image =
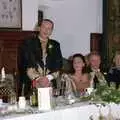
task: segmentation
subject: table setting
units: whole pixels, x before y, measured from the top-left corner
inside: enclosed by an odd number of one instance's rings
[[[120,120],[120,89],[115,89],[114,84],[112,83],[110,88],[107,84],[105,85],[100,85],[96,88],[98,89],[91,88],[87,88],[85,94],[80,95],[82,96],[76,97],[72,94],[74,93],[65,94],[61,96],[57,95],[53,96],[53,92],[51,87],[43,88],[38,88],[37,90],[38,102],[38,106],[31,106],[30,101],[25,99],[24,92],[22,92],[22,96],[19,96],[19,98],[17,102],[15,98],[11,103],[10,101],[7,103],[5,103],[0,97],[0,120],[15,120],[13,119],[19,120],[26,119],[27,117],[32,120],[32,117],[39,116],[43,117],[43,119],[45,114],[49,115],[48,114],[54,119],[45,118],[45,120],[53,120],[59,117],[62,119],[57,119],[60,120],[64,120],[68,117],[69,119],[75,118],[75,120],[79,120],[80,116],[84,118],[84,120]],[[4,72],[3,71],[2,75],[4,79]],[[24,86],[23,84],[22,91],[24,91]],[[36,117],[35,120],[40,120],[38,119],[40,118]],[[4,83],[4,80],[1,82]]]
[[[30,106],[26,106],[25,110],[17,108],[16,105],[8,105],[7,108],[5,104],[4,108],[5,106],[7,110],[6,114],[4,111],[4,114],[0,115],[0,120],[12,120],[20,118],[22,118],[21,120],[25,119],[25,118],[33,115],[34,116],[41,116],[41,118],[44,117],[45,113],[47,115],[51,114],[53,116],[57,116],[62,115],[62,119],[65,120],[63,118],[72,116],[77,118],[74,120],[78,120],[77,116],[82,116],[84,118],[85,116],[85,119],[83,120],[120,120],[120,105],[115,104],[115,103],[106,104],[96,103],[85,102],[81,102],[77,103],[74,103],[69,105],[63,106],[62,105],[50,110],[51,111],[41,111],[37,109],[39,108],[31,108]],[[39,118],[38,119],[36,118],[35,120],[38,120]],[[30,119],[32,120],[31,117]],[[49,120],[48,118],[47,120]],[[72,114],[69,114],[70,113]]]
[[[19,101],[13,104],[8,103],[4,103],[0,98],[0,120],[11,120],[19,118],[23,118],[24,119],[27,117],[34,115],[34,116],[44,116],[44,114],[51,114],[49,115],[53,117],[62,115],[62,119],[64,120],[66,115],[66,117],[72,116],[77,118],[75,119],[77,120],[79,115],[80,118],[80,116],[85,117],[84,120],[120,120],[120,104],[113,102],[101,101],[101,99],[97,100],[93,97],[97,91],[93,91],[95,90],[89,88],[86,94],[85,95],[78,98],[73,97],[71,93],[68,97],[64,96],[51,97],[51,88],[47,88],[45,89],[39,90],[39,95],[38,95],[40,99],[39,100],[38,107],[34,107],[30,106],[30,101],[25,99],[25,97],[24,96],[20,96],[19,99]],[[44,91],[48,92],[48,95],[47,93],[44,97]],[[73,115],[71,114],[69,115],[68,113],[73,113],[71,112],[75,113]],[[19,102],[22,101],[22,104]],[[47,102],[47,105],[44,104]],[[36,119],[35,120],[39,119],[36,117]],[[49,120],[49,118],[45,119],[48,120]],[[85,112],[86,114],[83,113]],[[45,99],[46,97],[46,101]]]

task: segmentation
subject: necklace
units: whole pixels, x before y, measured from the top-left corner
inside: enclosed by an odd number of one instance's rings
[[[81,75],[77,76],[79,75],[75,75],[73,76],[73,80],[74,80],[76,84],[81,82],[82,80],[82,76]]]

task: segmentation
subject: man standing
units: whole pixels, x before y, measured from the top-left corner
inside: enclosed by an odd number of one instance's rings
[[[54,27],[54,23],[51,20],[47,19],[43,19],[39,27],[39,34],[34,36],[31,38],[25,41],[20,51],[21,51],[21,57],[22,69],[19,71],[24,71],[24,73],[30,80],[34,80],[37,82],[37,86],[35,87],[47,87],[50,85],[50,81],[55,78],[56,78],[57,75],[59,70],[61,69],[62,65],[62,56],[60,48],[60,43],[54,40],[49,38],[49,37],[52,33]],[[23,80],[24,85],[25,84],[25,80]],[[25,87],[27,85],[26,83]],[[22,79],[24,79],[23,77]]]

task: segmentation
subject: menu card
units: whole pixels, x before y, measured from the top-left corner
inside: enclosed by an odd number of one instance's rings
[[[52,109],[52,88],[50,87],[46,87],[48,88],[38,88],[38,109],[42,111],[48,111]]]

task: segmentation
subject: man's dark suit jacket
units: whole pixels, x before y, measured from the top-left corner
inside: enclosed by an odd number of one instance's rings
[[[116,84],[116,88],[119,88],[120,82],[120,67],[116,68],[118,67],[112,67],[109,71],[107,75],[107,80],[110,86],[110,82],[115,82]]]
[[[95,75],[93,79],[93,86],[96,90],[96,88],[99,83],[97,76]],[[92,73],[93,71],[89,65],[87,68],[87,71],[90,75],[91,71]],[[106,80],[106,76],[105,76],[103,71],[101,67],[100,66],[100,71],[105,78]]]
[[[26,83],[24,84],[29,84],[26,82],[31,82],[28,78],[26,74],[26,72],[27,68],[28,68],[32,67],[37,69],[37,64],[39,64],[43,69],[44,65],[42,58],[42,50],[40,40],[37,35],[34,36],[24,41],[23,45],[20,48],[20,54],[19,52],[20,56],[19,59],[18,66],[20,73],[21,78],[20,76],[21,81],[20,79],[21,84]],[[45,67],[51,71],[49,72],[54,72],[62,68],[62,56],[60,48],[60,46],[59,42],[55,41],[56,40],[49,39],[47,45],[47,52],[46,63]],[[27,86],[25,86],[25,87],[29,87]],[[25,88],[28,89],[29,89],[29,88]],[[30,87],[30,84],[29,86]]]

